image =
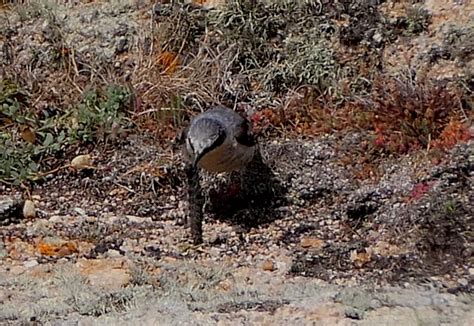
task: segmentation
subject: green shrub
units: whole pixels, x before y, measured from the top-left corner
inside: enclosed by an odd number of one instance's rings
[[[35,110],[29,103],[27,94],[21,91],[19,86],[10,81],[3,81],[0,86],[0,181],[9,183],[18,184],[26,180],[34,180],[41,177],[40,171],[44,170],[46,164],[44,160],[65,151],[70,145],[103,140],[124,122],[125,114],[125,109],[129,103],[130,95],[127,89],[116,85],[111,85],[104,91],[95,89],[87,91],[79,103],[70,107],[63,112],[50,113],[45,110]],[[48,160],[48,168],[64,163],[53,160]]]

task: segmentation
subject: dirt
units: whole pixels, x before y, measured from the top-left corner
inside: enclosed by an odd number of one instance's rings
[[[93,167],[84,170],[62,169],[33,184],[26,192],[36,208],[35,217],[24,218],[18,206],[25,194],[25,189],[0,184],[0,200],[7,198],[16,203],[6,219],[0,220],[0,323],[9,325],[32,324],[149,324],[244,325],[248,324],[421,325],[471,325],[474,319],[473,299],[474,269],[472,232],[474,212],[474,140],[459,144],[436,157],[423,151],[403,155],[382,157],[362,177],[363,163],[356,161],[361,148],[362,132],[351,131],[343,134],[322,135],[315,138],[279,137],[260,139],[262,160],[240,174],[212,176],[204,174],[201,181],[206,192],[206,208],[203,246],[191,246],[189,229],[181,225],[187,206],[182,157],[149,133],[132,133],[115,142],[80,148],[67,159],[80,154],[91,154]],[[138,31],[149,22],[151,4],[136,2],[113,5],[93,3],[65,6],[67,42],[74,42],[85,56],[98,56],[116,66],[124,76],[134,66],[127,66],[120,39],[125,37],[130,48],[142,36]],[[384,49],[385,62],[397,62],[407,51],[423,65],[428,62],[422,48],[436,43],[452,54],[434,64],[431,73],[441,75],[444,59],[450,62],[448,76],[464,74],[472,64],[472,54],[458,48],[470,39],[468,35],[457,43],[444,44],[441,35],[448,25],[472,24],[472,3],[427,1],[423,6],[433,14],[433,21],[427,32],[410,39],[407,44],[390,44]],[[40,20],[18,25],[18,35],[28,35],[39,26]],[[388,2],[386,10],[396,17],[405,2]],[[44,40],[36,40],[38,48],[44,46]],[[447,13],[455,7],[457,15]],[[404,69],[399,63],[393,69]]]
[[[181,320],[195,320],[197,324],[222,323],[300,322],[307,325],[315,321],[348,324],[354,320],[361,324],[394,323],[398,319],[412,325],[424,320],[434,324],[446,321],[458,325],[472,318],[472,286],[474,279],[472,265],[472,195],[473,142],[454,148],[445,164],[432,166],[424,159],[409,157],[385,162],[387,169],[379,182],[361,182],[352,178],[351,170],[339,164],[342,153],[333,150],[334,140],[273,142],[263,148],[265,161],[288,191],[283,199],[276,197],[272,205],[262,208],[255,204],[244,207],[230,218],[209,207],[204,226],[204,246],[190,246],[190,231],[176,222],[185,215],[185,193],[177,171],[168,167],[179,163],[179,158],[163,151],[157,163],[156,147],[139,137],[132,137],[110,156],[93,151],[95,171],[76,174],[66,171],[33,188],[31,194],[37,208],[37,218],[11,223],[1,228],[3,248],[2,269],[3,321],[28,320],[34,317],[42,321],[78,320],[114,323],[121,321],[139,323],[163,319],[174,324]],[[365,301],[390,300],[400,294],[398,303],[379,303],[362,307],[347,303],[335,295],[351,289]],[[421,197],[409,198],[416,186],[424,182],[430,184]],[[165,173],[157,177],[142,168],[150,163]],[[231,181],[224,180],[218,183],[225,194]]]

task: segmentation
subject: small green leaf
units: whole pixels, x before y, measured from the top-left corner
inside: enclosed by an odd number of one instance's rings
[[[43,145],[44,147],[48,147],[53,143],[54,139],[53,135],[51,133],[47,133],[44,142],[43,140]]]
[[[34,172],[36,172],[38,169],[38,164],[37,164],[34,162],[30,162],[28,165],[29,169]]]

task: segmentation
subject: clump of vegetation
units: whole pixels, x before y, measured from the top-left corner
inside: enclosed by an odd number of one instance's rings
[[[334,85],[338,77],[339,69],[339,65],[335,58],[331,49],[326,41],[314,39],[309,41],[302,38],[289,39],[286,45],[286,59],[280,63],[269,63],[267,68],[262,70],[262,84],[265,90],[273,92],[282,93],[299,85],[312,85],[322,93]]]
[[[104,91],[96,90],[91,90],[85,93],[84,98],[81,102],[63,111],[48,107],[38,109],[32,105],[28,95],[21,90],[20,86],[9,80],[4,80],[0,85],[0,180],[11,183],[18,184],[26,180],[34,180],[40,175],[40,171],[46,167],[51,168],[51,163],[42,164],[49,157],[53,157],[65,152],[68,146],[75,144],[103,140],[105,136],[117,133],[119,127],[123,122],[130,95],[127,89],[119,86],[111,85]]]
[[[401,76],[397,78],[393,77],[382,77],[375,80],[371,98],[363,105],[371,114],[370,122],[373,126],[375,135],[374,144],[378,147],[393,153],[402,153],[416,149],[426,149],[436,145],[442,147],[449,144],[444,144],[443,139],[448,140],[446,133],[450,133],[449,128],[456,126],[461,130],[456,130],[456,142],[469,139],[468,126],[461,124],[463,120],[459,89],[449,89],[444,83]]]
[[[83,100],[79,103],[75,109],[70,112],[68,118],[69,122],[67,128],[67,133],[73,141],[91,142],[95,140],[104,140],[107,135],[112,135],[116,136],[119,127],[123,124],[126,114],[125,109],[129,107],[130,103],[130,93],[128,89],[111,84],[106,88],[105,92],[94,89],[85,92]]]
[[[440,59],[449,60],[458,60],[461,65],[468,62],[474,58],[474,26],[468,26],[465,28],[453,27],[449,28],[441,45],[434,45],[428,53],[428,58],[430,62],[437,63]]]
[[[465,142],[473,137],[469,129],[469,125],[473,118],[472,104],[466,96],[465,85],[457,85],[452,83],[430,80],[401,73],[397,75],[378,74],[371,83],[371,92],[363,96],[349,98],[347,102],[340,105],[331,102],[330,98],[321,96],[310,88],[302,89],[286,107],[278,112],[261,111],[255,122],[257,126],[264,125],[265,130],[272,130],[269,126],[285,131],[296,130],[301,133],[309,135],[332,133],[336,131],[365,130],[368,138],[361,143],[363,150],[361,159],[365,162],[371,162],[382,154],[396,154],[405,153],[421,149],[428,150],[432,149],[441,150],[449,149],[461,142]]]
[[[301,85],[312,85],[324,92],[328,88],[333,85],[338,69],[338,65],[332,52],[329,39],[335,34],[336,26],[324,16],[326,8],[318,2],[312,1],[299,2],[289,1],[278,1],[269,3],[264,1],[232,1],[217,14],[213,17],[210,23],[213,29],[219,32],[220,38],[215,41],[233,48],[236,54],[232,66],[232,72],[249,74],[257,83],[258,87],[265,91],[279,93],[284,93]]]
[[[405,34],[408,35],[412,34],[416,35],[426,31],[431,21],[431,17],[429,13],[425,10],[421,8],[409,8],[406,19],[406,25],[407,23]]]
[[[23,72],[23,80],[31,80],[26,88],[24,81],[12,82],[0,90],[0,102],[2,106],[1,145],[5,149],[2,159],[5,163],[0,178],[10,181],[31,179],[46,167],[46,157],[63,155],[69,145],[107,139],[107,135],[115,135],[126,117],[125,109],[130,103],[130,93],[126,88],[105,85],[123,77],[130,81],[139,96],[133,100],[134,121],[155,131],[161,139],[169,139],[188,116],[189,109],[214,103],[231,104],[249,102],[259,110],[261,120],[276,129],[281,128],[312,134],[354,127],[374,131],[376,147],[392,152],[403,152],[411,148],[424,148],[442,143],[452,143],[466,138],[463,120],[447,105],[446,114],[436,109],[431,119],[428,107],[438,107],[460,99],[458,95],[435,100],[435,94],[443,96],[443,90],[431,91],[431,86],[415,86],[389,79],[387,84],[376,81],[376,76],[383,76],[383,47],[403,35],[408,37],[426,30],[430,22],[429,14],[416,5],[409,7],[404,17],[395,21],[388,19],[380,9],[381,1],[267,1],[233,0],[210,11],[194,3],[155,6],[153,26],[136,56],[131,55],[127,63],[138,68],[125,73],[120,66],[114,67],[90,60],[71,44],[67,44],[63,28],[66,23],[48,6],[32,7],[23,12],[24,20],[43,18],[41,50],[20,69],[33,66],[35,79]],[[18,66],[15,51],[18,40],[13,32],[6,38],[9,57],[5,62],[12,69]],[[28,100],[37,101],[44,87],[58,88],[50,98],[41,99],[47,105],[32,108]],[[462,32],[452,34],[452,44],[468,41]],[[391,124],[393,115],[401,117],[403,128]],[[276,112],[273,108],[290,95],[290,99]],[[394,138],[398,132],[404,133],[402,141]],[[28,89],[32,94],[18,92],[20,88]],[[100,84],[99,91],[89,85]],[[417,100],[424,104],[416,107]]]
[[[156,7],[154,14],[154,18],[158,25],[156,32],[160,37],[158,37],[163,43],[160,50],[175,53],[184,53],[194,52],[198,47],[198,43],[200,39],[205,33],[208,18],[205,10],[198,7],[194,7],[190,4],[186,7],[180,9],[177,5],[174,7],[169,3]]]

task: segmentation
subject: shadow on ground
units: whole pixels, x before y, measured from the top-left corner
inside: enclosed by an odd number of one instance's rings
[[[264,161],[260,153],[258,154],[245,170],[231,174],[226,182],[214,185],[209,191],[208,196],[207,210],[211,215],[212,218],[223,221],[246,228],[250,228],[272,222],[282,217],[279,207],[285,205],[287,190],[272,170]]]

